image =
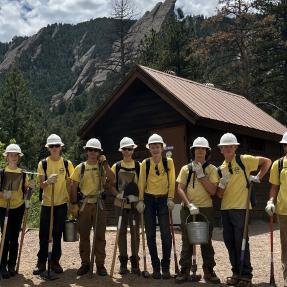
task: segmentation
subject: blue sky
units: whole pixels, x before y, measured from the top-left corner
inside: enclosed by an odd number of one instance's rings
[[[21,36],[30,35],[34,34],[43,27],[53,23],[77,23],[89,20],[98,17],[111,16],[111,0],[0,0],[0,42],[10,42],[14,35]],[[177,7],[181,7],[186,14],[191,14],[195,15],[200,14],[207,16],[214,15],[218,0],[177,0]],[[152,9],[159,0],[132,0],[138,11],[143,12]]]

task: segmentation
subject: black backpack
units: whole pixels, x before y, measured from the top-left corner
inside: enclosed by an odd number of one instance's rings
[[[188,172],[189,170],[186,184],[186,189],[191,179],[192,173],[193,173],[192,164],[192,160],[188,165]],[[208,162],[205,162],[202,166],[204,172],[205,170],[210,164],[209,162]],[[195,181],[195,175],[193,178],[193,187],[194,189]]]
[[[243,170],[246,181],[246,187],[248,188],[250,187],[250,183],[246,173],[245,167],[241,159],[240,154],[236,154],[235,158],[236,162],[242,170]],[[251,191],[250,199],[251,205],[253,208],[255,207],[257,202],[256,198],[256,194],[253,188]],[[219,169],[217,169],[219,177],[222,178],[222,173],[220,167],[217,168]]]
[[[118,174],[120,170],[121,169],[127,171],[135,171],[137,175],[138,179],[139,178],[140,170],[140,162],[138,161],[134,161],[135,163],[135,167],[133,168],[126,168],[121,166],[121,161],[118,161],[116,164],[116,188],[118,191]]]
[[[169,181],[168,173],[169,171],[167,158],[163,157],[162,160],[165,172],[166,172],[168,180]],[[146,161],[146,181],[147,181],[150,169],[150,158],[147,158]]]
[[[0,169],[0,181],[1,179],[0,186],[0,190],[2,193],[3,189],[4,176],[5,174],[5,169]],[[26,191],[25,185],[26,179],[26,173],[24,172],[22,172],[22,189],[23,197],[24,199],[24,194]]]
[[[45,180],[47,180],[47,159],[43,159],[41,162],[45,177]],[[68,160],[64,159],[64,164],[66,172],[66,178],[70,176],[68,168]],[[39,200],[41,203],[43,195],[43,190],[44,189],[40,188],[39,195]]]

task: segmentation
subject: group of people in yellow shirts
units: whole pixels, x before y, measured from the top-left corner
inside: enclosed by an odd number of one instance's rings
[[[46,146],[50,154],[47,158],[40,161],[38,165],[41,205],[39,236],[39,248],[37,264],[32,274],[40,275],[47,270],[48,253],[50,252],[50,268],[56,273],[62,273],[64,268],[60,265],[61,251],[61,239],[68,212],[78,219],[78,230],[80,237],[79,249],[81,263],[76,275],[81,276],[91,271],[91,253],[90,234],[92,227],[96,228],[94,250],[97,275],[106,276],[107,272],[105,267],[106,247],[105,233],[106,229],[106,213],[103,201],[108,182],[109,190],[114,196],[115,211],[121,219],[118,241],[120,266],[119,273],[123,275],[129,273],[140,274],[139,259],[139,222],[143,214],[148,248],[152,265],[152,278],[157,279],[171,279],[170,262],[172,243],[170,227],[170,216],[175,205],[175,182],[178,183],[176,192],[182,203],[180,213],[182,237],[182,248],[179,263],[181,267],[175,279],[175,283],[181,283],[189,280],[192,264],[193,247],[189,242],[185,223],[188,216],[207,219],[209,223],[209,243],[201,245],[204,278],[207,283],[221,283],[214,270],[216,264],[212,242],[212,235],[214,212],[212,197],[216,195],[221,199],[221,213],[224,242],[229,254],[232,275],[226,279],[226,284],[234,286],[252,286],[252,270],[248,238],[248,234],[244,238],[244,225],[247,207],[250,200],[250,184],[259,183],[271,166],[271,160],[262,156],[240,155],[236,154],[239,144],[235,135],[226,132],[220,139],[218,146],[224,158],[223,162],[217,169],[210,161],[211,150],[207,138],[197,137],[190,148],[192,162],[182,167],[176,180],[174,165],[172,158],[162,156],[166,145],[162,137],[156,133],[150,136],[146,145],[151,156],[141,162],[133,160],[133,153],[137,146],[131,138],[125,137],[120,141],[119,150],[122,154],[122,160],[116,163],[110,168],[99,140],[95,138],[90,139],[83,148],[86,155],[87,160],[74,168],[72,163],[61,156],[61,151],[64,145],[60,137],[52,133],[47,139]],[[5,238],[1,237],[3,252],[0,247],[0,271],[2,278],[14,277],[18,250],[18,239],[24,211],[27,191],[35,188],[17,165],[23,155],[18,144],[9,144],[4,153],[7,164],[0,175],[1,184],[0,199],[0,221],[2,234],[6,224],[7,228]],[[279,220],[284,283],[287,287],[287,160],[285,156],[273,163],[269,180],[271,184],[270,197],[266,206],[266,211],[271,217],[276,212]],[[161,261],[158,255],[156,237],[156,228],[157,222],[160,229],[162,248],[162,256]],[[53,205],[53,246],[48,248],[51,205]],[[131,256],[128,258],[127,229],[129,224],[131,232]],[[287,154],[287,132],[280,141],[284,149],[284,155]],[[242,241],[244,241],[244,255],[242,258]],[[9,208],[8,223],[6,209]],[[127,267],[130,259],[131,270]]]

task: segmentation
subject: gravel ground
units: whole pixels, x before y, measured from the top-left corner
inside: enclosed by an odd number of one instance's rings
[[[52,281],[45,281],[39,277],[32,275],[32,271],[36,263],[38,248],[38,231],[32,230],[26,234],[20,268],[20,274],[8,280],[4,280],[0,281],[0,286],[18,287],[39,286],[69,286],[78,287],[83,286],[88,287],[97,286],[122,286],[126,287],[131,286],[163,286],[165,287],[174,285],[174,280],[159,280],[147,279],[130,274],[123,277],[117,273],[120,264],[117,260],[115,269],[114,278],[106,277],[100,277],[94,274],[92,279],[89,279],[87,275],[80,277],[76,277],[76,271],[80,264],[80,259],[78,249],[78,242],[72,243],[63,243],[63,254],[61,259],[61,263],[64,269],[64,273],[59,275],[58,280]],[[251,258],[254,271],[254,275],[253,282],[255,286],[269,286],[270,262],[270,254],[268,226],[267,222],[257,221],[251,224],[249,229],[250,231]],[[231,275],[227,251],[222,240],[222,231],[219,227],[214,229],[213,242],[217,264],[215,270],[220,279],[224,282],[226,277]],[[280,246],[279,233],[277,225],[274,234],[275,279],[278,287],[283,286],[283,282],[280,259]],[[115,231],[107,231],[106,237],[107,241],[107,250],[106,268],[110,271],[111,262],[115,237]],[[179,258],[181,247],[181,242],[180,231],[176,231],[177,254]],[[194,286],[214,286],[211,284],[207,284],[202,280],[198,283],[191,283]],[[202,264],[201,257],[198,253],[198,273],[202,273],[201,264]],[[152,272],[149,254],[148,256],[148,271]],[[160,234],[157,234],[158,246],[160,246]],[[171,265],[171,271],[174,272],[174,263],[172,260]],[[185,283],[184,286],[191,284]],[[158,252],[161,253],[161,247]],[[140,256],[142,259],[142,252]],[[143,265],[141,260],[141,266]]]

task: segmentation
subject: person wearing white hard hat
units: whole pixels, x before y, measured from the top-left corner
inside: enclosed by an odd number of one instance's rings
[[[29,180],[25,173],[18,166],[20,159],[23,155],[20,147],[16,144],[9,144],[6,148],[3,154],[6,160],[6,167],[0,170],[0,176],[1,180],[0,185],[0,222],[2,235],[1,240],[1,245],[4,239],[3,251],[0,266],[0,271],[2,278],[6,279],[17,274],[15,269],[18,252],[18,239],[25,207],[24,198],[29,186]],[[5,218],[6,210],[8,213],[8,222],[5,222]],[[6,225],[6,235],[3,234],[4,225]]]
[[[270,197],[268,201],[265,209],[269,216],[273,216],[276,212],[278,220],[280,229],[281,255],[281,260],[283,272],[284,283],[284,287],[287,287],[287,191],[286,193],[287,187],[287,132],[285,132],[280,143],[283,148],[284,156],[277,160],[273,163],[271,168],[269,181],[271,185],[270,192]]]
[[[88,140],[86,144],[83,148],[85,152],[87,160],[77,165],[71,176],[72,181],[71,206],[70,211],[74,217],[78,217],[78,228],[80,236],[79,250],[81,259],[81,266],[77,271],[77,275],[81,276],[89,272],[91,266],[90,257],[90,232],[95,221],[97,222],[96,230],[95,249],[95,259],[98,275],[105,276],[108,274],[104,265],[106,254],[105,250],[106,244],[105,236],[106,226],[106,211],[103,204],[102,208],[97,208],[96,204],[101,204],[97,201],[104,199],[104,185],[107,177],[108,181],[114,182],[114,176],[110,168],[105,156],[101,154],[103,151],[100,141],[96,137]]]
[[[145,225],[147,238],[147,242],[152,263],[153,271],[152,275],[154,279],[171,279],[170,269],[171,239],[171,234],[169,226],[169,212],[171,212],[174,207],[175,177],[175,173],[174,164],[172,158],[166,158],[162,156],[162,154],[166,146],[161,136],[157,134],[154,134],[149,137],[146,147],[150,150],[151,157],[146,159],[142,163],[140,172],[139,185],[140,194],[137,208],[139,213],[144,213]],[[156,240],[156,218],[157,216],[160,229],[162,244],[162,260],[160,261],[158,256]]]
[[[197,137],[190,148],[192,161],[188,164],[182,167],[177,179],[178,185],[177,192],[182,202],[182,207],[180,212],[182,237],[182,246],[181,257],[179,262],[181,266],[181,273],[176,277],[175,282],[180,283],[187,281],[190,276],[190,272],[192,265],[193,246],[189,242],[185,224],[187,218],[191,215],[196,215],[200,213],[206,217],[210,224],[210,238],[208,244],[201,244],[201,252],[203,260],[203,264],[202,268],[204,272],[204,278],[206,282],[215,283],[220,283],[220,281],[213,269],[216,264],[214,258],[214,251],[211,240],[213,228],[214,212],[212,200],[212,196],[216,194],[217,185],[218,181],[217,176],[217,168],[209,162],[210,153],[211,149],[206,138],[202,137]],[[206,220],[200,216],[198,216],[196,221]]]
[[[246,206],[248,198],[248,188],[251,182],[259,183],[267,172],[271,164],[271,160],[267,158],[259,156],[243,155],[236,154],[239,144],[235,135],[231,133],[226,133],[221,137],[219,145],[220,151],[224,157],[224,161],[218,169],[219,179],[219,183],[217,191],[218,196],[222,199],[221,204],[221,211],[223,230],[223,234],[224,242],[228,251],[231,265],[232,276],[227,278],[227,285],[246,286],[252,286],[252,268],[250,260],[250,254],[248,233],[244,239],[243,237],[244,225],[246,213]],[[241,252],[242,239],[246,240],[244,259],[242,269],[240,256]],[[259,170],[255,176],[249,173]]]
[[[138,184],[138,180],[140,171],[140,162],[134,160],[133,157],[134,150],[137,146],[132,139],[128,137],[121,138],[119,150],[122,155],[122,160],[118,161],[112,166],[112,170],[116,178],[115,185],[110,189],[115,197],[114,204],[116,208],[116,213],[118,217],[122,214],[122,218],[119,236],[118,247],[119,245],[119,253],[120,269],[119,274],[123,275],[129,272],[127,265],[128,260],[130,258],[131,268],[131,272],[134,274],[140,274],[138,253],[139,249],[139,215],[134,206],[138,201],[138,188],[134,185],[129,185],[130,183],[134,183]],[[131,255],[128,259],[127,245],[127,229],[128,225],[130,226],[131,240]],[[135,194],[129,194],[128,196],[124,190],[129,186],[135,186],[134,191]],[[132,225],[134,221],[135,226]],[[123,209],[122,207],[123,202]]]
[[[34,275],[41,275],[46,269],[46,264],[48,256],[48,244],[51,208],[52,202],[52,189],[54,186],[54,197],[53,201],[54,209],[53,238],[53,243],[51,261],[51,269],[56,273],[62,273],[63,269],[60,264],[61,253],[61,240],[67,213],[67,204],[69,201],[69,192],[68,188],[70,184],[70,180],[69,178],[74,169],[73,164],[68,160],[64,159],[61,155],[61,151],[64,145],[64,144],[59,136],[55,134],[51,134],[47,139],[45,147],[46,146],[50,154],[49,156],[38,163],[38,168],[40,187],[40,199],[42,203],[40,215],[39,238],[39,248],[37,264],[33,272]]]

